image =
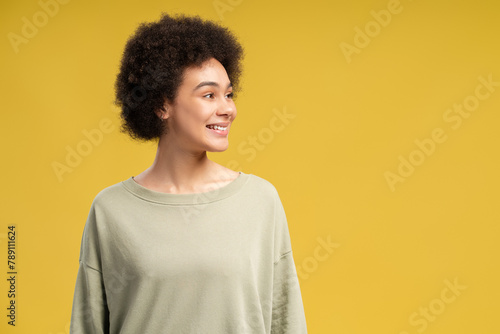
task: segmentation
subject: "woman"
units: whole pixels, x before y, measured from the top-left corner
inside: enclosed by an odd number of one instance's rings
[[[71,333],[115,333],[128,334],[151,333],[211,333],[307,333],[306,324],[300,289],[294,263],[285,212],[275,187],[269,182],[252,174],[233,171],[208,159],[206,152],[221,152],[228,148],[228,133],[236,116],[233,95],[238,86],[243,50],[233,35],[227,29],[198,17],[170,16],[164,14],[158,22],[142,24],[127,43],[116,83],[117,103],[122,107],[123,131],[140,140],[158,140],[158,147],[154,163],[142,173],[106,188],[97,194],[92,204],[83,233],[71,321]]]

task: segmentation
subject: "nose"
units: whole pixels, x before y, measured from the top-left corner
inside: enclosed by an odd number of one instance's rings
[[[236,107],[234,101],[231,99],[224,98],[219,100],[219,104],[217,108],[216,114],[219,116],[226,116],[231,120],[235,118],[236,114]]]

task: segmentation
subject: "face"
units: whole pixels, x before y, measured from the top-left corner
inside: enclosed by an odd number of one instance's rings
[[[177,96],[174,102],[165,104],[167,120],[167,131],[165,135],[167,142],[177,145],[194,153],[199,153],[204,151],[219,152],[228,149],[228,135],[231,124],[236,116],[236,108],[232,98],[232,87],[225,69],[220,62],[213,58],[203,63],[200,67],[190,67],[185,70],[183,80],[178,90]]]

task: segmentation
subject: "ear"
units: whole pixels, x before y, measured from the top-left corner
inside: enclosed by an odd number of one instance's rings
[[[165,120],[169,117],[171,116],[172,105],[167,101],[165,101],[164,105],[159,109],[156,112],[157,115],[160,119]]]

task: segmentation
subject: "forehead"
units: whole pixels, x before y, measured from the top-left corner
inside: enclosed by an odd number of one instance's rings
[[[217,60],[212,58],[202,63],[200,66],[191,66],[185,69],[183,76],[183,82],[182,86],[189,86],[196,87],[200,82],[207,81],[211,81],[219,83],[223,87],[227,87],[230,82],[226,71],[222,64]]]

